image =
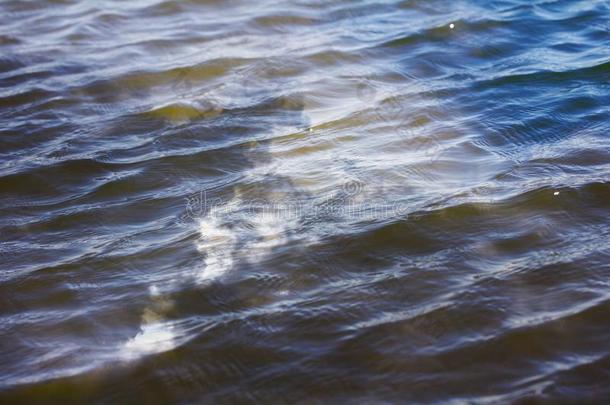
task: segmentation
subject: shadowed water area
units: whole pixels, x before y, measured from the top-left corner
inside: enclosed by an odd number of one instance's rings
[[[610,3],[602,0],[572,1],[478,0],[350,1],[140,0],[136,1],[4,0],[0,4],[0,403],[83,401],[87,403],[409,403],[413,402],[608,401],[610,392]]]

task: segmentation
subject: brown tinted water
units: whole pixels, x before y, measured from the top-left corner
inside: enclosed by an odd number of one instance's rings
[[[610,399],[610,150],[609,134],[610,69],[610,7],[607,1],[314,1],[142,1],[11,0],[0,2],[0,402],[60,402],[127,403],[406,403],[417,402],[606,401]]]

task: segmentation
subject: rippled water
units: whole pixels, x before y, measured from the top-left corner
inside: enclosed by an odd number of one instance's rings
[[[0,400],[31,401],[285,403],[482,401],[610,399],[610,216],[610,4],[604,0],[572,1],[349,1],[141,0],[137,1],[11,0],[0,2],[0,304]]]

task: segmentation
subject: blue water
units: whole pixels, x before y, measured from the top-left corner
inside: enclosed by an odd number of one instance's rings
[[[140,0],[136,1],[12,0],[0,2],[0,402],[171,403],[260,403],[607,402],[610,397],[610,287],[610,4],[606,1],[350,1]]]

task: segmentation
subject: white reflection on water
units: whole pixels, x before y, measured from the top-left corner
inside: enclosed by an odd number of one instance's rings
[[[201,283],[211,282],[224,274],[232,268],[233,264],[233,256],[236,249],[237,237],[232,229],[223,224],[213,211],[208,216],[202,219],[199,226],[201,237],[197,246],[200,252],[205,254],[203,268],[197,276],[197,281]]]
[[[167,313],[173,306],[173,302],[162,295],[157,286],[153,285],[149,290],[152,301],[151,305],[145,309],[142,318],[142,322],[139,333],[125,343],[121,350],[121,358],[128,360],[132,360],[147,355],[159,353],[171,350],[177,346],[177,327],[174,322],[166,321],[164,319]]]
[[[151,354],[159,353],[171,350],[176,347],[174,327],[171,323],[155,323],[142,325],[141,330],[136,336],[128,341],[123,348],[122,357],[128,360]]]

